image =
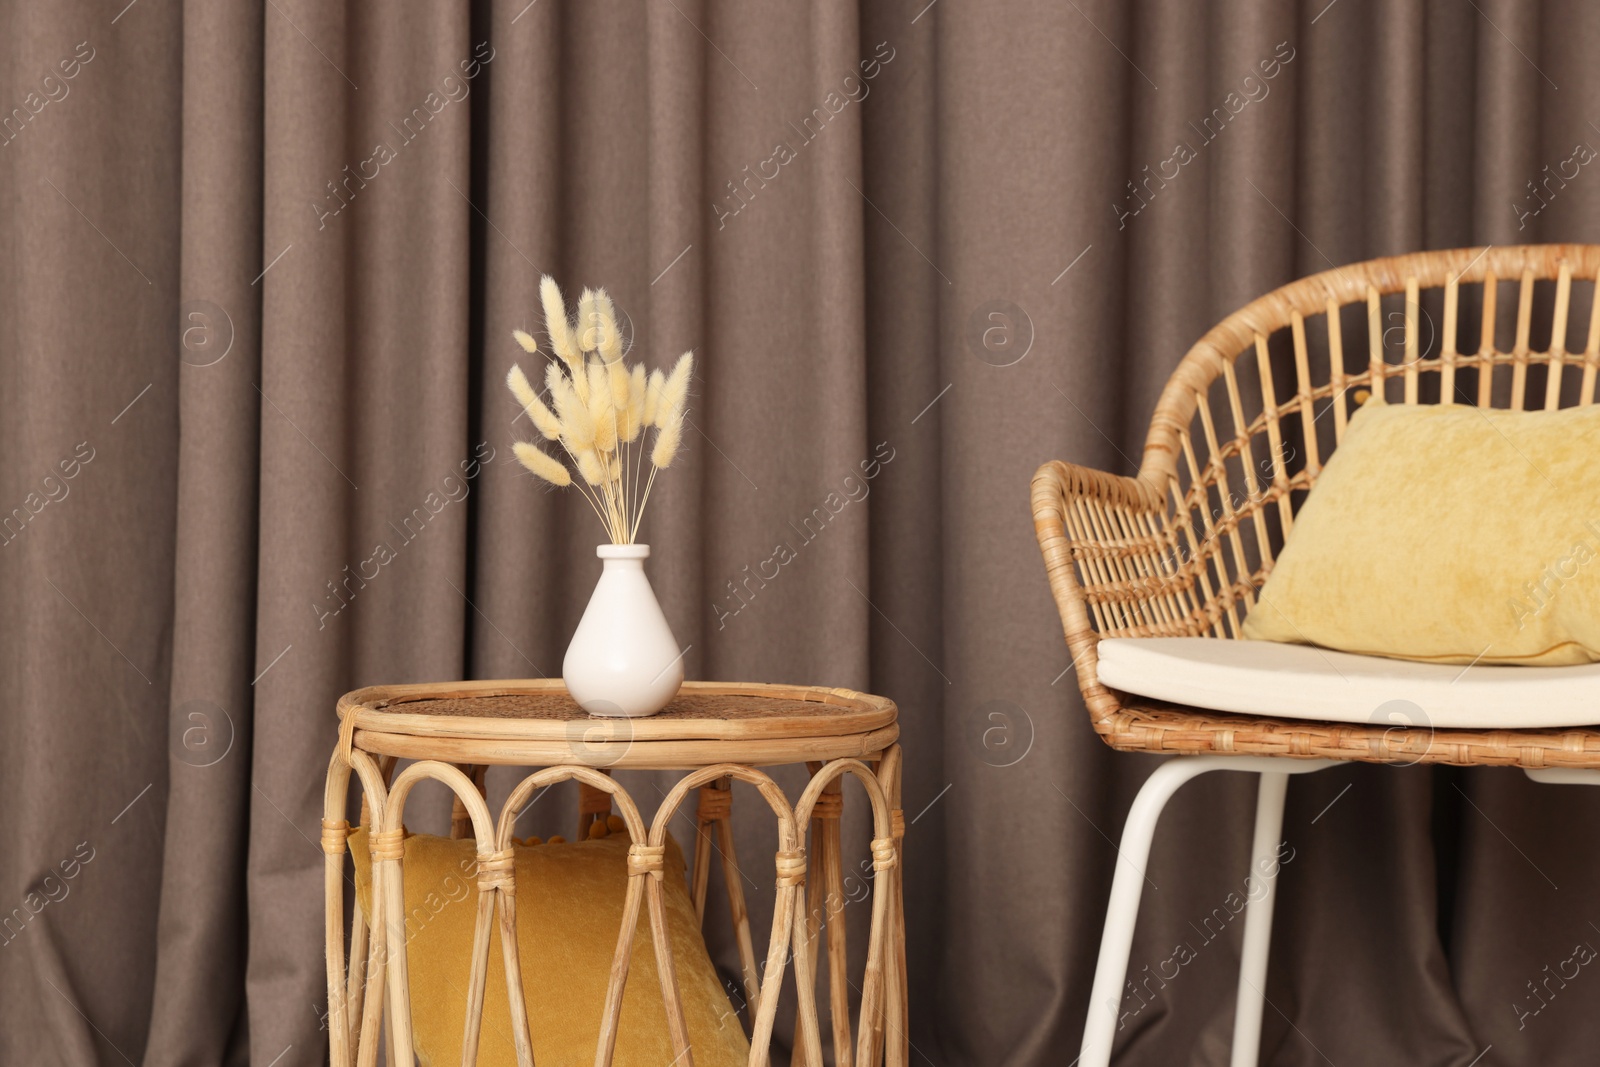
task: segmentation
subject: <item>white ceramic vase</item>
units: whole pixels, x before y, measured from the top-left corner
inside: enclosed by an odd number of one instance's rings
[[[592,715],[614,717],[643,717],[659,712],[677,692],[683,680],[682,655],[644,571],[643,562],[649,555],[649,545],[603,544],[595,552],[603,562],[603,571],[566,653],[563,665],[563,679],[574,700]]]

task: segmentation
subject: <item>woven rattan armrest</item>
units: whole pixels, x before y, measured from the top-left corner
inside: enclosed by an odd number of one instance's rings
[[[1133,540],[1148,541],[1150,549],[1159,551],[1162,540],[1157,519],[1162,506],[1160,494],[1142,481],[1060,461],[1044,463],[1032,478],[1032,504],[1036,534],[1043,554],[1052,593],[1062,620],[1066,640],[1091,717],[1097,721],[1122,709],[1117,696],[1097,682],[1097,633],[1088,599],[1075,571],[1075,555],[1094,567],[1098,548],[1124,548]],[[1158,595],[1167,584],[1151,575],[1124,576],[1120,569],[1107,585],[1140,600]]]

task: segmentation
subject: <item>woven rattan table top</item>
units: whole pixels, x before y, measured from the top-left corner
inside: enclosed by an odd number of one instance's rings
[[[356,747],[408,756],[423,751],[454,752],[454,742],[478,746],[499,744],[507,761],[520,752],[529,755],[557,745],[562,752],[577,747],[600,762],[604,749],[656,744],[656,751],[683,754],[702,742],[742,742],[765,756],[791,749],[807,759],[813,751],[873,752],[897,736],[895,704],[885,698],[843,689],[754,683],[687,682],[663,711],[648,717],[628,719],[593,717],[578,707],[558,678],[375,686],[345,694],[337,707],[344,731]]]
[[[375,710],[383,714],[403,713],[439,716],[567,721],[595,718],[580,708],[564,690],[453,698],[431,698],[390,705]],[[818,701],[777,697],[755,697],[730,693],[700,694],[690,693],[677,695],[662,711],[649,718],[659,722],[704,719],[731,720],[838,717],[839,706]]]

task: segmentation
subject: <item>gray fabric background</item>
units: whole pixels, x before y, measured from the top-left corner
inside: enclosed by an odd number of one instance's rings
[[[651,498],[651,574],[695,677],[823,683],[883,692],[902,707],[915,1063],[1062,1064],[1075,1056],[1121,820],[1150,762],[1106,751],[1087,729],[1031,533],[1027,478],[1049,457],[1129,471],[1157,392],[1186,347],[1227,311],[1295,276],[1375,255],[1472,243],[1600,239],[1600,178],[1583,169],[1532,216],[1529,184],[1600,138],[1600,8],[1573,2],[1314,0],[1310,3],[913,0],[389,3],[16,1],[0,4],[0,116],[21,108],[0,151],[0,515],[29,511],[0,548],[0,916],[43,887],[55,898],[0,945],[0,1064],[315,1064],[324,1057],[319,798],[340,693],[372,682],[553,674],[596,575],[597,524],[577,499],[544,492],[510,461],[517,411],[502,385],[516,327],[535,327],[537,276],[610,287],[653,363],[698,352],[688,453]],[[1527,986],[1600,934],[1600,804],[1577,788],[1535,787],[1514,773],[1357,767],[1292,781],[1263,1058],[1269,1064],[1574,1064],[1593,1054],[1600,983],[1586,973],[1535,1002]],[[1244,876],[1253,786],[1220,776],[1183,791],[1159,833],[1132,970],[1163,960]],[[1128,1023],[1122,1064],[1226,1063],[1239,930],[1229,928]],[[337,615],[329,591],[484,442],[495,458]],[[893,461],[735,615],[730,587],[882,446]],[[1195,151],[1135,214],[1128,184],[1157,173],[1181,140]],[[383,142],[395,154],[343,204],[329,191]],[[396,126],[433,91],[449,101],[409,139]],[[1196,128],[1233,93],[1249,101],[1208,141]],[[571,824],[565,796],[530,818],[546,834]],[[469,83],[445,84],[481,42],[491,59]],[[447,809],[419,793],[414,826],[439,829]],[[1267,82],[1258,68],[1283,41],[1294,54]],[[57,465],[83,443],[94,456],[65,481]],[[649,809],[662,778],[636,775],[630,786]],[[81,41],[94,57],[60,77]]]

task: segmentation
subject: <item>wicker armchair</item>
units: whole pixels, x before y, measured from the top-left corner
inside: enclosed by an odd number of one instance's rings
[[[1162,807],[1183,782],[1212,769],[1246,770],[1261,774],[1253,863],[1276,848],[1288,774],[1318,770],[1345,761],[1515,766],[1539,781],[1600,783],[1600,729],[1437,730],[1424,723],[1329,723],[1231,714],[1164,703],[1111,690],[1097,679],[1097,645],[1102,637],[1237,637],[1304,497],[1344,433],[1352,409],[1374,392],[1392,403],[1443,403],[1519,409],[1591,405],[1600,368],[1599,245],[1551,245],[1453,250],[1384,258],[1311,275],[1269,293],[1229,316],[1192,347],[1171,377],[1156,406],[1137,477],[1120,477],[1058,461],[1040,466],[1031,483],[1037,537],[1093,728],[1118,750],[1203,757],[1169,762],[1158,769],[1137,797],[1126,826],[1084,1038],[1082,1067],[1109,1063],[1149,840]],[[1270,881],[1247,913],[1232,1062],[1237,1067],[1256,1063],[1274,885]],[[1574,286],[1588,321],[1573,321]]]

